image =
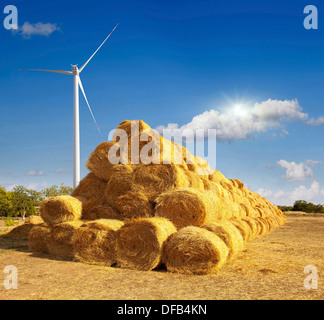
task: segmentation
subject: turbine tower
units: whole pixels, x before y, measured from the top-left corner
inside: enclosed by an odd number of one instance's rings
[[[80,69],[76,65],[72,65],[72,71],[53,70],[35,69],[17,69],[20,70],[25,70],[38,71],[58,73],[62,74],[73,75],[73,80],[74,86],[73,90],[74,112],[74,117],[73,121],[74,125],[73,156],[73,186],[74,190],[79,184],[80,180],[80,141],[79,118],[79,87],[82,92],[90,112],[93,119],[97,127],[100,134],[101,134],[99,127],[96,121],[83,88],[81,80],[79,75],[86,66],[108,39],[117,27],[118,23],[111,32],[102,43],[98,48],[92,55],[84,64]]]

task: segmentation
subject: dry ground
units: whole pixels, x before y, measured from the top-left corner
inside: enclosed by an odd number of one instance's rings
[[[289,217],[285,225],[266,235],[253,240],[246,244],[246,248],[225,266],[221,270],[219,274],[203,276],[189,276],[169,273],[164,270],[148,272],[144,272],[121,269],[92,266],[79,263],[53,260],[47,255],[37,256],[29,253],[27,241],[23,239],[0,238],[0,271],[8,264],[18,267],[18,290],[5,290],[2,284],[5,275],[0,272],[0,299],[112,299],[116,300],[137,299],[169,299],[173,300],[180,299],[278,299],[324,299],[324,217]],[[308,290],[304,289],[304,268],[308,265],[315,265],[318,270],[318,289]]]

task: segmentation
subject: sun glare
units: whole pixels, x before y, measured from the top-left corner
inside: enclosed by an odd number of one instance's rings
[[[247,109],[244,105],[240,104],[236,104],[234,105],[232,110],[235,115],[239,117],[243,117],[248,114],[248,110]]]

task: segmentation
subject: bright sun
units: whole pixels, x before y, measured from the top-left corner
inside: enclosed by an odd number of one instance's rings
[[[242,104],[235,104],[232,110],[234,114],[238,116],[238,117],[242,117],[246,115],[247,115],[248,111]]]

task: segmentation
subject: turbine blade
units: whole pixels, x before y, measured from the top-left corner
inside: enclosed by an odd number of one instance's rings
[[[78,77],[79,86],[84,96],[86,102],[88,106],[90,112],[95,123],[100,134],[101,135],[102,135],[98,125],[96,121],[90,106],[88,101],[84,90],[82,84],[80,77]]]
[[[108,39],[117,27],[119,25],[117,24],[111,32],[99,47],[93,54],[86,62],[79,70],[79,73],[81,73],[81,72],[90,61],[93,57],[99,50]]]
[[[48,72],[57,73],[64,74],[73,75],[73,73],[68,71],[56,70],[52,70],[36,69],[14,69],[17,70],[22,70],[35,71],[39,71]]]

